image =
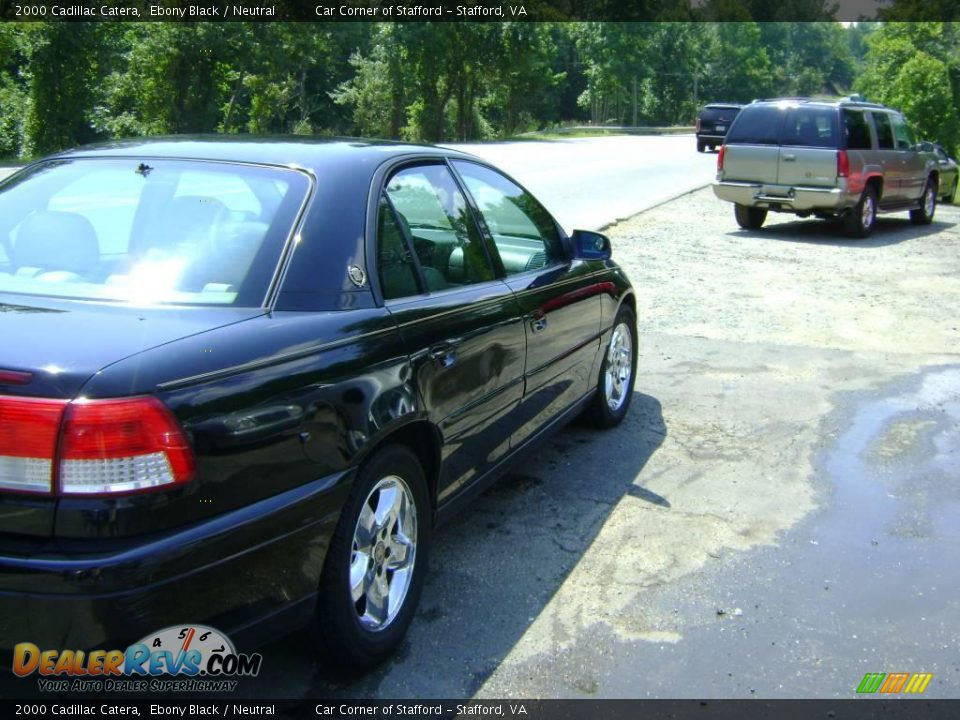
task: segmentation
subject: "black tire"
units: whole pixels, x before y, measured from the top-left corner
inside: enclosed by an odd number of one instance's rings
[[[697,151],[702,154],[705,150],[705,144],[702,140],[697,140]]]
[[[332,658],[343,660],[358,668],[368,668],[386,659],[401,641],[415,614],[428,566],[431,534],[431,509],[424,472],[415,454],[404,445],[388,445],[375,452],[360,469],[343,510],[327,554],[321,579],[316,626],[320,639]],[[379,499],[387,503],[390,497],[386,492],[404,491],[407,510],[414,509],[413,553],[409,575],[405,576],[406,590],[394,615],[390,616],[389,603],[383,603],[388,612],[380,628],[373,627],[377,619],[370,615],[367,606],[369,592],[397,581],[397,570],[388,569],[392,548],[401,546],[396,531],[405,523],[409,531],[409,513],[390,527],[390,514],[385,516],[385,527],[373,526],[371,553],[356,552],[355,536],[359,536],[361,515],[375,519]],[[361,575],[370,589],[354,602],[351,591],[351,566],[355,560],[366,569]],[[406,486],[402,489],[396,479]]]
[[[612,428],[620,424],[627,413],[632,398],[636,374],[638,341],[635,314],[629,306],[623,305],[618,312],[613,323],[610,342],[605,352],[597,383],[597,391],[584,413],[584,418],[593,426],[602,429]],[[629,359],[623,357],[624,341],[630,353]],[[621,370],[628,369],[630,376],[624,379]],[[617,362],[619,366],[612,369],[608,376],[608,372],[612,362]],[[621,382],[615,382],[613,378],[619,378]]]
[[[735,217],[738,224],[742,229],[755,230],[761,229],[767,216],[768,210],[761,208],[754,208],[739,204],[735,204]]]
[[[954,198],[956,197],[957,187],[957,179],[955,179],[945,194],[941,197],[941,202],[945,204],[953,204]]]
[[[910,211],[910,222],[916,225],[928,225],[932,223],[936,208],[937,198],[937,182],[932,178],[928,178],[927,182],[920,200],[920,207]]]
[[[844,218],[844,233],[850,238],[866,238],[871,234],[875,226],[876,220],[877,199],[875,187],[869,184],[864,190],[858,203]]]

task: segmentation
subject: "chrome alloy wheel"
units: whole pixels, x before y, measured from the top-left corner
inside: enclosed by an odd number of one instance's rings
[[[633,347],[631,330],[626,323],[620,323],[615,328],[612,335],[608,351],[604,382],[605,400],[610,410],[616,412],[622,407],[630,390],[630,381],[633,370],[632,363]]]
[[[405,482],[397,476],[388,476],[379,480],[364,501],[353,536],[349,578],[349,589],[359,621],[366,630],[382,631],[391,624],[402,607],[412,579],[416,553],[417,524],[416,507],[411,491]]]
[[[864,230],[868,230],[872,225],[874,223],[876,211],[874,197],[870,194],[866,194],[862,202],[861,217],[861,225]]]
[[[923,203],[924,201],[924,210],[925,214],[929,219],[934,214],[936,193],[932,185],[928,183],[924,196]]]

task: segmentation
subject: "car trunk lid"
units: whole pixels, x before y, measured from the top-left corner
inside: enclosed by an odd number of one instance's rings
[[[16,441],[12,423],[24,422],[21,399],[70,400],[79,396],[87,380],[110,364],[175,340],[262,315],[261,308],[214,308],[208,307],[136,308],[121,304],[92,303],[0,294],[0,335],[9,339],[0,350],[0,396],[10,400],[0,404],[0,434],[6,429],[7,437],[0,436],[0,447]],[[53,533],[57,499],[53,494],[35,494],[0,488],[0,551],[21,548],[26,540],[50,537]],[[9,470],[24,459],[13,456],[26,454],[12,452],[0,459],[0,472],[5,461]]]

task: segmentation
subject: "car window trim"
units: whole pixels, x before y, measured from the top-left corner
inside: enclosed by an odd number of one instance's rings
[[[419,257],[414,247],[412,235],[404,224],[399,221],[398,212],[384,186],[381,196],[386,203],[397,227],[403,239],[404,243],[413,263],[418,292],[414,297],[429,293],[429,290]],[[377,223],[376,243],[377,281],[380,282],[380,250],[381,246],[379,228],[379,223]],[[384,292],[381,284],[380,293]],[[388,300],[384,297],[385,302]]]
[[[472,204],[472,198],[465,191],[458,177],[449,164],[447,156],[439,154],[402,157],[383,164],[375,173],[371,186],[371,192],[368,198],[367,229],[365,245],[367,268],[375,267],[377,272],[367,272],[371,288],[375,283],[374,300],[380,306],[386,306],[386,303],[411,298],[428,297],[459,290],[464,287],[479,287],[489,282],[502,281],[502,276],[498,274],[498,266],[492,261],[484,234],[478,223]],[[418,272],[418,280],[421,290],[421,294],[386,300],[379,279],[379,264],[377,255],[379,244],[375,217],[377,211],[376,206],[379,193],[385,194],[389,198],[386,188],[391,178],[409,167],[439,165],[444,167],[450,172],[455,185],[463,195],[476,230],[479,235],[488,266],[492,271],[494,276],[492,280],[436,291],[429,291],[419,263],[419,258],[414,251]],[[375,188],[379,188],[376,195],[373,194]],[[412,245],[412,237],[408,242]]]

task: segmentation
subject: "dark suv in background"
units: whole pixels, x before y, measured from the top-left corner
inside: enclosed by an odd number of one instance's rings
[[[719,198],[735,204],[735,220],[745,229],[760,229],[769,211],[843,220],[848,236],[865,238],[873,230],[877,212],[909,211],[913,224],[930,224],[934,215],[938,191],[944,179],[933,156],[916,143],[901,112],[882,105],[848,99],[824,101],[792,98],[755,102],[745,107],[728,133],[718,158],[717,177],[712,189]]]
[[[712,103],[705,106],[701,111],[696,122],[697,152],[703,152],[707,146],[712,150],[723,143],[727,132],[743,106],[735,103]]]

